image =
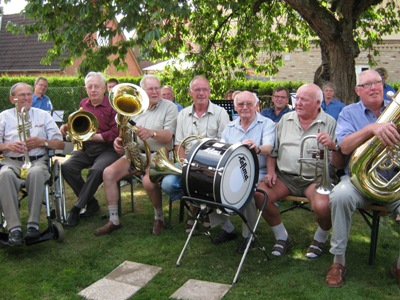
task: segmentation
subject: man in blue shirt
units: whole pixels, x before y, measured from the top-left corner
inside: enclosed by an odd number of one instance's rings
[[[342,111],[337,121],[336,134],[337,140],[341,150],[347,162],[350,158],[353,152],[371,138],[374,137],[380,141],[383,145],[387,146],[386,151],[394,147],[394,145],[399,143],[400,137],[394,122],[376,122],[378,118],[390,102],[383,99],[383,82],[379,73],[373,70],[368,70],[361,73],[358,79],[356,90],[357,95],[360,97],[360,101],[346,106]],[[350,176],[359,178],[360,174],[350,174],[348,165],[345,170],[346,175],[341,177],[341,181],[334,188],[329,196],[329,204],[331,211],[332,226],[331,247],[330,251],[334,256],[333,262],[326,276],[325,283],[331,287],[341,287],[344,282],[344,278],[347,272],[345,256],[349,238],[352,216],[356,209],[373,203],[375,200],[364,196],[362,192],[353,183],[350,179]],[[397,199],[384,205],[390,212],[400,213],[400,199]],[[400,255],[397,261],[390,271],[400,285]]]
[[[333,83],[329,82],[326,82],[323,86],[323,90],[324,98],[321,104],[321,108],[328,114],[332,116],[336,121],[338,118],[339,114],[345,105],[339,100],[335,98],[334,99],[335,89]]]
[[[161,88],[161,98],[164,99],[172,101],[177,107],[179,113],[183,108],[175,99],[174,92],[171,86],[167,85],[166,85]]]
[[[46,78],[42,77],[38,77],[35,82],[34,87],[34,93],[32,97],[32,107],[34,107],[47,111],[51,111],[53,110],[53,106],[49,97],[45,94],[47,90],[48,86],[48,81]]]
[[[392,99],[388,97],[387,93],[390,91],[394,93],[395,94],[396,92],[394,88],[388,84],[387,85],[386,81],[388,77],[388,73],[386,69],[382,67],[380,68],[375,69],[375,71],[379,73],[382,79],[383,83],[383,96],[384,100],[390,100]]]
[[[261,115],[270,119],[276,123],[279,122],[279,121],[284,114],[291,111],[291,110],[288,106],[288,102],[290,98],[290,94],[288,90],[286,88],[282,87],[277,87],[273,92],[272,99],[273,104],[274,102],[274,106],[270,108],[264,109],[261,111]]]

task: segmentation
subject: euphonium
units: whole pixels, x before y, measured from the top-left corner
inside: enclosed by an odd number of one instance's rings
[[[150,149],[147,142],[143,140],[143,145],[145,149],[146,157],[146,161],[143,162],[136,133],[137,129],[134,122],[130,121],[130,117],[138,115],[146,111],[149,105],[149,99],[147,94],[143,89],[136,85],[128,83],[122,83],[115,86],[111,91],[109,100],[111,105],[118,114],[116,115],[116,119],[119,129],[119,136],[123,139],[126,158],[132,162],[137,171],[144,173],[150,163],[151,157]]]
[[[84,110],[81,108],[70,115],[69,114],[68,121],[68,135],[72,142],[77,144],[78,148],[82,148],[82,143],[88,140],[96,133],[98,126],[98,121],[96,117],[93,113]]]
[[[30,130],[32,127],[32,123],[29,119],[29,113],[24,106],[23,108],[22,106],[20,113],[18,113],[18,100],[17,97],[14,101],[15,107],[16,109],[17,127],[18,132],[20,141],[26,143],[26,141],[30,136]],[[24,163],[21,167],[20,172],[20,176],[22,179],[26,179],[28,171],[32,164],[30,160],[28,150],[26,150],[24,154]]]
[[[300,175],[304,180],[311,181],[316,181],[318,177],[318,170],[322,168],[322,174],[321,179],[318,185],[315,190],[320,194],[328,194],[332,191],[333,185],[331,179],[329,175],[329,151],[328,147],[323,147],[323,149],[315,148],[311,148],[307,149],[307,153],[312,155],[309,157],[304,157],[304,151],[307,140],[311,139],[316,140],[316,135],[308,135],[302,139],[301,144],[300,156],[298,160],[300,163]],[[313,165],[315,169],[315,173],[314,177],[310,178],[303,176],[303,163],[309,164]]]
[[[374,136],[365,142],[354,151],[351,157],[349,164],[350,178],[352,182],[364,196],[376,202],[384,204],[392,202],[400,198],[400,147],[398,143],[392,148],[388,148],[382,144],[376,136]],[[391,102],[377,120],[376,123],[387,123],[391,122],[395,124],[398,130],[400,125],[400,93],[398,92]],[[390,170],[395,173],[391,179],[385,178],[381,173]]]

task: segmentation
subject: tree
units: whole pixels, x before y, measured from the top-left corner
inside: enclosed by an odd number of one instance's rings
[[[400,23],[400,11],[398,1],[394,0],[286,0],[282,1],[272,0],[194,0],[190,1],[174,0],[167,1],[155,0],[93,0],[89,1],[81,0],[62,1],[58,0],[29,0],[25,9],[27,17],[33,18],[35,22],[22,28],[17,28],[9,24],[7,28],[14,31],[21,30],[27,34],[40,33],[40,39],[54,42],[54,48],[50,50],[44,62],[48,63],[64,54],[63,64],[71,63],[74,57],[86,56],[82,70],[92,69],[103,70],[111,63],[122,68],[127,48],[139,46],[143,57],[154,59],[168,59],[185,53],[185,59],[195,62],[193,69],[185,71],[171,70],[172,74],[183,76],[186,85],[194,73],[202,73],[211,79],[214,90],[227,89],[232,78],[242,78],[248,68],[270,75],[276,74],[283,63],[282,54],[299,48],[307,51],[312,43],[321,45],[321,65],[316,76],[316,81],[330,80],[338,86],[338,96],[347,103],[355,101],[354,89],[355,81],[355,59],[363,48],[371,51],[370,61],[372,65],[374,56],[379,54],[374,47],[382,41],[381,36],[398,30]],[[99,48],[96,42],[95,33],[99,32],[102,37],[110,38],[125,31],[134,32],[133,37],[124,42]],[[119,27],[115,29],[107,27],[108,21],[115,18],[119,21]],[[113,62],[108,59],[110,54],[119,54]]]

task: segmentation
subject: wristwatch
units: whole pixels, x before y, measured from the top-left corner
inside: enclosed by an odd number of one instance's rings
[[[331,151],[336,152],[340,150],[340,148],[339,144],[336,144],[334,149],[330,150]]]
[[[152,139],[153,137],[154,139],[157,135],[155,131],[153,131]]]
[[[47,140],[45,140],[44,145],[47,149],[49,145]]]

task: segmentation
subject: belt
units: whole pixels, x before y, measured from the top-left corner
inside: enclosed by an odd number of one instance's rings
[[[45,155],[40,155],[38,156],[29,156],[29,159],[32,161],[37,160],[43,157]],[[11,159],[21,161],[25,160],[25,156],[22,156],[18,157],[10,157]]]

